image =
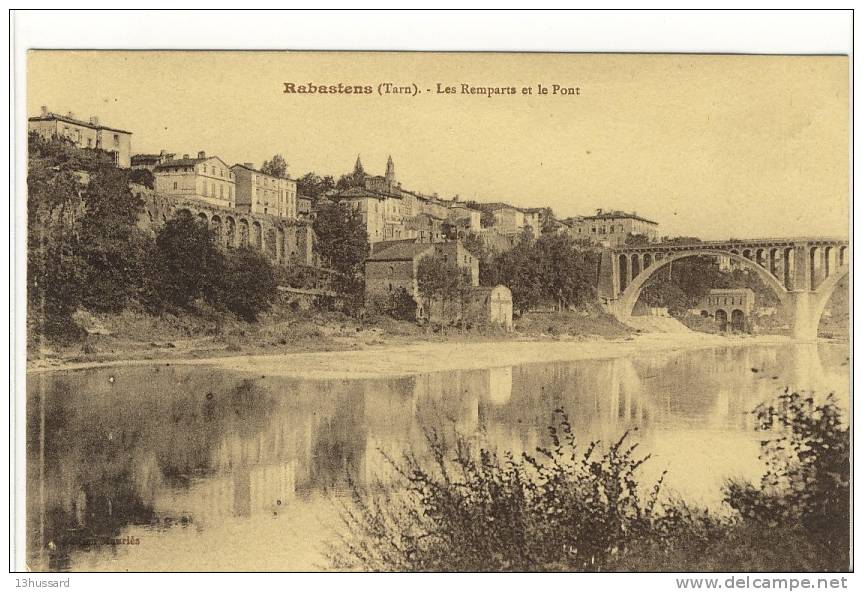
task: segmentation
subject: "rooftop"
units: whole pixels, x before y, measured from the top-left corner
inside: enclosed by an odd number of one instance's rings
[[[200,151],[197,157],[190,157],[184,154],[183,158],[167,160],[156,165],[155,170],[166,169],[168,168],[194,166],[198,163],[212,159],[220,160],[227,168],[227,164],[220,158],[214,155],[208,155],[204,152]]]
[[[597,213],[593,215],[581,217],[573,217],[576,219],[590,220],[625,219],[631,219],[640,221],[651,224],[658,225],[658,223],[654,221],[638,216],[635,212],[630,213],[619,210],[603,211],[605,210],[597,210]]]
[[[211,157],[204,157],[202,158],[188,158],[174,159],[163,162],[159,164],[155,167],[156,169],[169,168],[181,166],[193,166]]]
[[[384,199],[389,197],[398,198],[399,196],[387,194],[370,190],[364,187],[352,187],[350,188],[339,192],[334,196],[336,199],[345,198],[354,198],[369,197],[377,199]]]
[[[374,252],[368,257],[367,261],[393,261],[412,260],[431,249],[435,248],[429,243],[417,243],[412,239],[400,241],[388,241],[375,244]]]
[[[133,132],[99,124],[98,121],[85,121],[77,119],[68,115],[63,115],[47,112],[38,116],[30,117],[27,121],[51,121],[56,120],[96,130],[108,130],[131,135]]]
[[[231,168],[242,168],[258,174],[268,176],[272,178],[278,179],[293,180],[288,177],[277,177],[271,174],[262,171],[253,167],[251,163],[237,163],[233,165],[232,164]]]

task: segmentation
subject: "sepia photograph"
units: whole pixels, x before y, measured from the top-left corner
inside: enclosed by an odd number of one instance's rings
[[[21,570],[32,572],[714,572],[745,574],[853,571],[851,468],[851,56],[839,53],[386,51],[123,48],[27,48],[20,158],[22,279],[21,333],[20,464],[12,487],[20,489]]]

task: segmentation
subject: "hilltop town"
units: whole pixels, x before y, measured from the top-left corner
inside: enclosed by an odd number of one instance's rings
[[[95,154],[123,177],[111,191],[129,193],[135,229],[164,243],[160,236],[169,231],[181,235],[175,251],[186,257],[191,247],[180,244],[198,229],[224,255],[228,269],[242,269],[243,275],[211,270],[224,284],[217,290],[185,284],[156,305],[139,294],[154,294],[175,278],[160,276],[148,286],[139,286],[106,307],[97,295],[62,307],[84,331],[85,354],[105,354],[119,333],[146,334],[154,349],[176,348],[178,335],[201,341],[201,334],[226,333],[224,318],[214,324],[197,322],[213,315],[189,314],[203,299],[210,308],[229,311],[251,325],[234,326],[218,346],[236,351],[263,345],[310,348],[355,347],[377,342],[391,334],[470,338],[508,335],[625,337],[636,330],[615,320],[601,304],[603,255],[620,248],[645,249],[661,240],[658,223],[634,212],[599,210],[592,214],[559,219],[547,206],[523,207],[499,201],[463,200],[415,191],[398,179],[394,158],[389,157],[381,175],[371,174],[358,155],[351,171],[339,177],[309,173],[291,179],[281,154],[259,165],[251,162],[231,163],[204,150],[181,154],[164,149],[152,154],[134,153],[131,131],[107,125],[94,116],[85,121],[70,113],[62,115],[42,107],[40,115],[29,118],[31,141],[58,142],[72,150]],[[677,312],[703,331],[705,319],[742,332],[751,329],[754,311],[776,305],[745,273],[732,278],[734,265],[725,259],[719,269],[681,269],[683,281],[725,273],[727,297],[748,305],[716,307],[701,284],[674,294],[662,286],[647,286],[642,299],[647,305]],[[141,305],[151,312],[146,331],[138,317],[124,327],[117,320]],[[623,273],[618,291],[640,271],[628,254],[615,274]],[[97,267],[81,289],[65,289],[63,295],[86,290],[114,273]],[[86,196],[93,171],[76,170],[79,196]],[[188,262],[193,273],[203,269],[201,262]],[[168,330],[162,321],[167,316],[176,320]],[[650,253],[637,262],[649,266]],[[55,220],[51,210],[43,219]]]

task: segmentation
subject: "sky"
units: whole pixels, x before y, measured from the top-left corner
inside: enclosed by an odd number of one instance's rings
[[[485,53],[33,51],[28,54],[28,115],[37,115],[42,105],[57,113],[73,112],[81,120],[97,114],[103,124],[132,131],[132,153],[172,152],[216,154],[229,164],[251,162],[258,166],[277,152],[285,156],[292,178],[310,171],[336,177],[351,170],[359,153],[367,173],[383,175],[387,157],[392,154],[397,179],[406,188],[464,200],[501,201],[524,207],[551,207],[558,217],[590,214],[599,208],[632,211],[659,223],[661,235],[711,239],[810,235],[847,237],[849,232],[849,66],[847,56],[755,56]],[[285,94],[285,82],[300,85],[369,85],[372,94]],[[462,83],[474,87],[514,87],[517,93],[491,96],[460,93]],[[420,94],[377,94],[380,83],[416,87]],[[552,94],[553,84],[579,90],[577,95]],[[455,87],[455,93],[437,93],[438,85]],[[538,84],[550,90],[538,95]]]

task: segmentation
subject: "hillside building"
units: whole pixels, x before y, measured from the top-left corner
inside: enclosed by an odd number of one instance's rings
[[[65,115],[56,114],[48,111],[47,107],[42,106],[40,115],[28,118],[28,131],[36,133],[46,139],[53,137],[64,138],[72,141],[77,147],[103,150],[113,155],[115,165],[122,168],[129,168],[131,164],[131,138],[132,132],[108,126],[101,124],[97,116],[91,116],[88,121],[78,120],[71,111]]]
[[[196,199],[220,207],[232,209],[236,207],[236,187],[234,174],[229,166],[218,156],[207,156],[204,151],[200,151],[196,158],[190,158],[188,154],[184,154],[183,158],[170,160],[158,164],[154,169],[154,188],[156,192],[175,198]]]
[[[233,173],[236,186],[236,208],[242,211],[258,214],[267,214],[293,220],[298,218],[297,188],[295,180],[272,176],[254,168],[253,163],[234,164],[230,169]]]
[[[608,211],[598,210],[595,215],[571,218],[565,221],[570,227],[572,236],[579,240],[588,240],[594,243],[609,247],[615,247],[624,245],[630,236],[642,236],[652,243],[659,239],[659,225],[655,222],[639,216],[635,213],[629,213],[618,210]]]

